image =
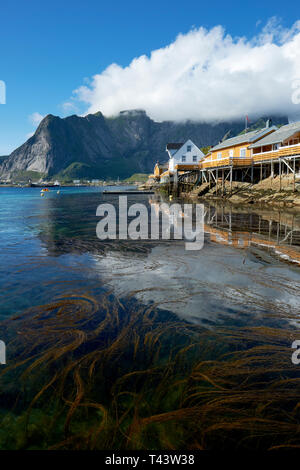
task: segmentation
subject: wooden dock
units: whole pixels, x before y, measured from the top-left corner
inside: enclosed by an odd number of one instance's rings
[[[112,195],[110,194],[127,195],[138,195],[136,194],[143,195],[154,194],[154,191],[131,190],[111,190],[113,191],[107,190],[105,190],[101,193],[108,195],[106,194]]]

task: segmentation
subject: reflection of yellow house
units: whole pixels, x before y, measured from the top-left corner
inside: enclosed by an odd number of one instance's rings
[[[213,227],[208,224],[204,224],[204,231],[210,235],[210,240],[219,244],[226,245],[231,245],[237,248],[243,249],[253,245],[274,250],[274,252],[284,260],[295,263],[300,264],[300,252],[298,247],[280,244],[274,240],[268,240],[260,234],[248,232],[234,231],[226,229]]]
[[[277,129],[276,126],[268,127],[268,125],[263,129],[242,134],[236,137],[224,140],[210,150],[210,152],[200,164],[201,169],[207,168],[222,167],[231,165],[236,166],[246,166],[251,165],[252,154],[249,145],[258,141],[259,140],[272,133]]]

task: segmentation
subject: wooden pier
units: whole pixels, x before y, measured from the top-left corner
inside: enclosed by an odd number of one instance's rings
[[[135,190],[111,190],[113,191],[108,190],[104,190],[103,192],[102,190],[102,194],[109,195],[117,195],[115,194],[122,195],[148,195],[154,194],[154,191],[150,190],[149,191]]]

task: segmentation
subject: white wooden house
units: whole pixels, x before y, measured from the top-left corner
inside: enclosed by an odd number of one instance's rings
[[[171,175],[178,171],[186,171],[199,168],[199,163],[205,156],[201,150],[189,139],[184,143],[167,143],[166,150],[169,156],[169,174]]]

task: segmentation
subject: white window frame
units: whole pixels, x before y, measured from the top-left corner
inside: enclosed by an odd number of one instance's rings
[[[218,152],[217,154],[217,158],[218,160],[222,159],[222,152]]]
[[[186,161],[186,155],[182,155],[182,163],[185,163]]]
[[[246,148],[241,148],[240,151],[240,158],[246,158]]]
[[[187,152],[191,152],[192,148],[193,147],[189,144],[188,146],[187,144]]]
[[[197,155],[193,155],[193,162],[196,163],[197,163],[198,159]]]
[[[230,149],[229,152],[229,157],[232,158],[233,158],[234,154],[234,150],[232,149]]]

